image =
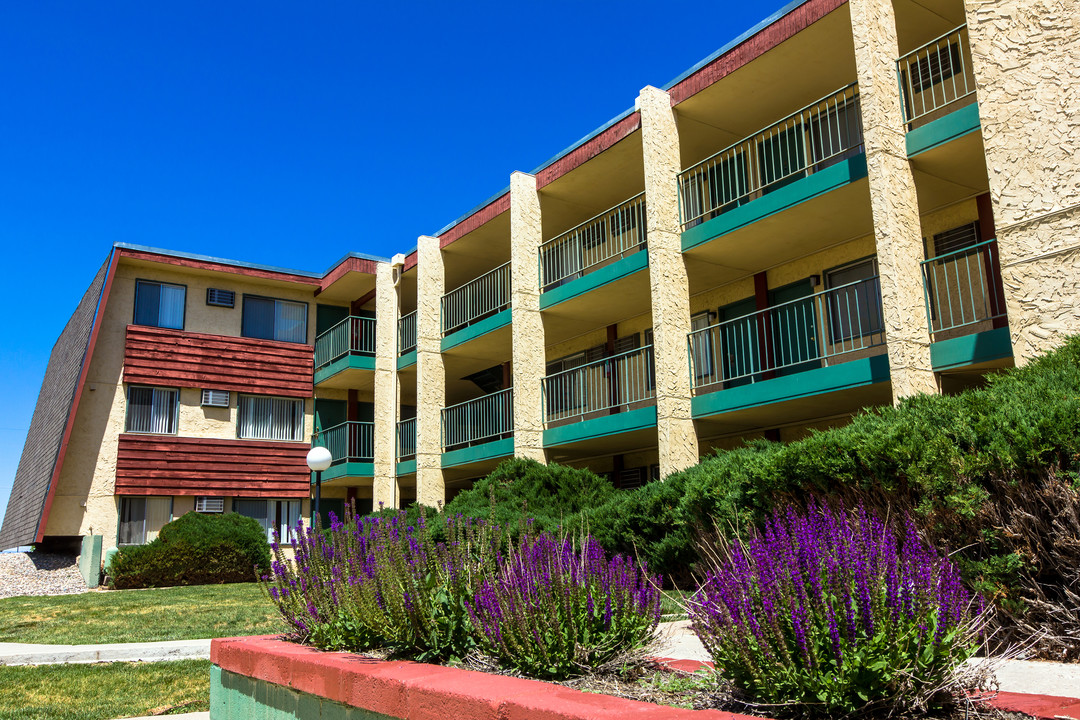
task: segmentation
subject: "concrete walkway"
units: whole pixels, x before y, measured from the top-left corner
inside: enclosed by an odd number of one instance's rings
[[[210,639],[140,643],[129,643],[94,645],[50,645],[19,643],[0,643],[0,665],[27,665],[114,662],[151,662],[190,659],[210,659]]]

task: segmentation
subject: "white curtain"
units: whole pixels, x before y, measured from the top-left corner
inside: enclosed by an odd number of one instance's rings
[[[183,329],[184,321],[184,312],[186,289],[182,286],[160,284],[159,326],[164,328]]]
[[[171,521],[172,511],[172,499],[168,497],[147,497],[145,507],[145,542],[150,542],[156,538],[164,525]]]
[[[303,436],[304,421],[303,400],[299,399],[280,398],[256,396],[241,396],[239,400],[239,437],[243,439],[278,440],[301,440]]]
[[[307,339],[306,334],[307,305],[303,303],[288,302],[278,300],[275,306],[275,340],[299,343],[305,343]]]
[[[172,434],[176,432],[177,389],[170,389],[139,387],[129,387],[127,422],[127,432],[166,434]]]

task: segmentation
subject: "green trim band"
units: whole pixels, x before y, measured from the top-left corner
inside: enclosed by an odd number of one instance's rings
[[[444,468],[468,464],[485,460],[513,455],[514,449],[513,437],[481,443],[477,445],[443,453],[441,457],[441,466]]]
[[[545,447],[550,447],[629,432],[636,430],[657,427],[657,408],[653,406],[575,422],[543,430],[543,443]]]
[[[648,268],[648,249],[643,249],[631,255],[541,294],[539,306],[542,311],[565,301],[584,294],[603,286]]]
[[[932,343],[930,347],[931,362],[934,372],[1012,357],[1013,353],[1009,328],[1003,327]]]
[[[981,128],[977,103],[973,103],[951,113],[912,130],[907,133],[905,138],[907,153],[909,158],[913,157],[975,131]]]
[[[511,309],[507,308],[499,312],[475,323],[455,331],[441,340],[441,351],[445,352],[450,349],[461,345],[481,336],[510,324],[511,320]]]

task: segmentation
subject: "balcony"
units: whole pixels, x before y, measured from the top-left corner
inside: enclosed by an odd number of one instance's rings
[[[510,307],[510,294],[511,286],[510,263],[508,262],[491,271],[445,294],[441,300],[441,327],[444,339],[448,339],[450,335],[468,328],[473,331],[468,335],[475,336],[499,326],[490,322]],[[510,322],[507,314],[506,322]]]
[[[932,341],[931,354],[934,370],[942,370],[999,359],[1011,356],[1011,342],[1009,338],[1004,293],[1000,274],[997,243],[992,239],[921,262],[928,324]]]
[[[976,86],[972,69],[966,24],[901,57],[896,63],[906,129],[910,131],[927,124],[975,101]]]
[[[417,311],[413,312],[399,318],[397,331],[398,355],[398,370],[415,363],[415,353],[417,346]]]
[[[348,421],[322,431],[312,439],[312,446],[323,446],[329,450],[333,459],[331,466],[323,475],[323,480],[328,481],[343,477],[362,477],[369,478],[373,476],[374,444],[374,423],[366,422]]]
[[[542,380],[545,446],[562,445],[616,435],[656,426],[655,381],[652,346],[646,346],[549,375]]]
[[[645,196],[641,193],[540,245],[540,258],[541,308],[548,307],[643,269],[647,266],[647,255],[637,253],[646,249]]]
[[[817,101],[687,169],[678,176],[684,251],[718,236],[814,198],[866,176],[865,160],[861,155],[863,142],[859,92],[856,84],[851,84]]]
[[[510,455],[513,451],[513,394],[512,387],[442,409],[441,416],[443,460],[443,466],[463,464],[499,456]]]
[[[360,387],[360,383],[370,384],[375,366],[376,323],[374,318],[350,316],[316,337],[314,354],[315,384],[322,387],[351,388]]]
[[[415,473],[416,439],[416,418],[398,421],[396,431],[396,447],[397,475],[404,475]]]
[[[885,339],[879,278],[875,276],[710,326],[689,334],[689,354],[695,418],[876,383],[888,378],[888,360],[883,356]]]

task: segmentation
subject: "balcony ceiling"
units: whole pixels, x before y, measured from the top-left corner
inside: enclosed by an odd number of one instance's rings
[[[916,183],[920,213],[925,214],[967,198],[990,191],[989,186],[981,132],[972,132],[957,139],[922,153],[911,159],[911,163]]]
[[[966,19],[963,0],[893,0],[896,19],[899,53],[902,56],[965,23]]]
[[[326,303],[335,302],[350,303],[363,297],[375,289],[375,275],[356,271],[349,271],[317,295],[317,301]]]
[[[446,247],[443,252],[445,279],[444,291],[448,292],[486,273],[510,260],[510,212],[504,212],[478,228],[460,238]]]

